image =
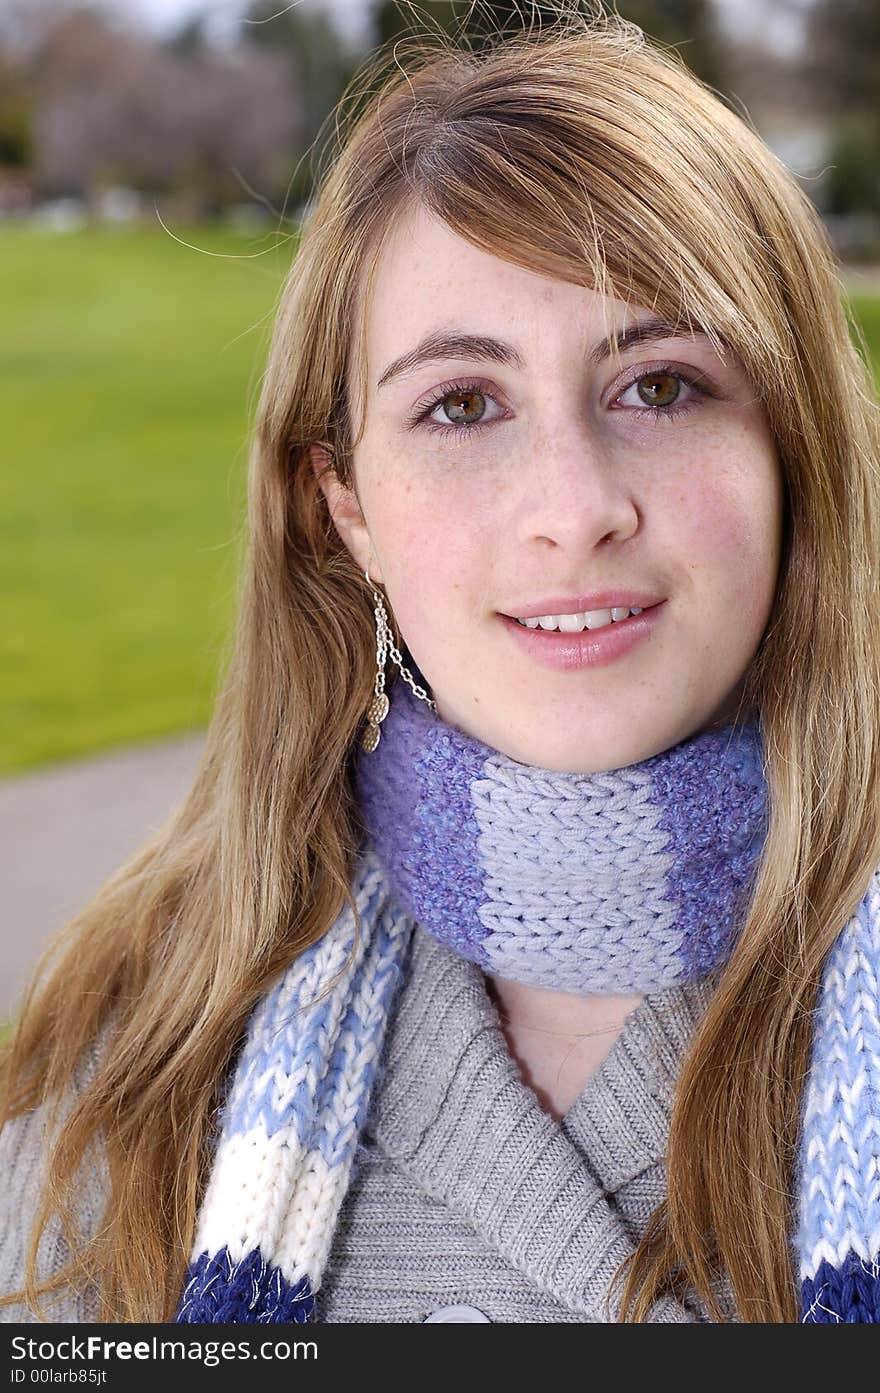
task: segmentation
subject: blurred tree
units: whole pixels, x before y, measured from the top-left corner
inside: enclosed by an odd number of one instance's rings
[[[649,35],[666,45],[675,47],[689,67],[705,81],[724,92],[727,87],[727,74],[723,56],[723,46],[710,0],[617,0],[617,4],[609,3],[622,17],[633,20]],[[456,31],[471,8],[470,0],[418,0],[411,6],[404,0],[376,0],[373,11],[373,24],[377,42],[383,42],[411,30],[423,13],[428,22],[452,33]],[[491,37],[493,32],[513,32],[524,27],[550,25],[557,11],[553,5],[529,0],[480,0],[465,30],[477,40],[474,46],[478,48],[480,36]],[[595,8],[588,0],[583,0],[582,9],[587,15]]]
[[[804,63],[804,76],[812,83],[815,96],[832,113],[844,110],[880,111],[880,0],[814,0],[807,21],[807,45]]]
[[[30,163],[32,148],[32,108],[23,73],[19,64],[15,62],[12,56],[0,50],[0,165],[23,167]]]
[[[804,80],[811,85],[816,101],[831,119],[832,134],[826,158],[827,164],[817,193],[824,211],[841,215],[866,212],[880,216],[880,0],[815,0],[807,22],[807,47],[803,63]]]
[[[461,8],[454,0],[420,0],[411,8],[405,3],[398,3],[394,0],[381,0],[373,7],[372,20],[375,42],[381,44],[402,35],[416,27],[435,27],[452,34],[460,22]],[[512,7],[504,5],[484,5],[486,9],[507,11]]]
[[[87,8],[86,0],[0,0],[0,45],[19,57],[27,57],[42,43],[46,35],[62,16],[75,10],[83,10]]]
[[[353,47],[339,32],[329,14],[323,11],[305,11],[298,6],[283,7],[274,0],[251,0],[240,24],[240,36],[245,44],[283,54],[287,61],[289,80],[300,104],[301,122],[297,155],[313,148],[316,159],[320,152],[315,142],[322,126],[363,58],[363,52]],[[305,159],[300,159],[287,195],[295,203],[307,202],[312,190],[312,170]]]
[[[187,54],[108,25],[100,14],[87,8],[63,12],[29,55],[27,77],[34,108],[33,160],[41,193],[90,195],[109,183],[125,183],[150,192],[183,189],[204,213],[243,197],[242,180],[273,198],[284,191],[299,137],[299,113],[285,64],[276,54],[248,46],[228,51],[209,47]]]
[[[880,216],[880,114],[857,113],[841,117],[835,125],[822,182],[822,205],[825,212],[839,215],[867,212]]]
[[[183,57],[191,57],[203,54],[207,46],[206,28],[208,16],[206,10],[194,14],[183,20],[164,42],[164,48]]]
[[[689,68],[704,81],[724,94],[728,89],[729,77],[724,58],[724,44],[717,26],[715,11],[709,0],[620,0],[616,7],[620,15],[635,22],[649,35],[664,44],[675,48]]]

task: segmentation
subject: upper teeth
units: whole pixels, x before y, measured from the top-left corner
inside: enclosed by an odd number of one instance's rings
[[[590,630],[605,626],[614,621],[619,621],[642,612],[642,607],[613,607],[615,608],[571,614],[537,616],[525,619],[517,618],[517,622],[529,628],[540,627],[545,630],[559,630],[565,632],[579,632],[585,628]]]

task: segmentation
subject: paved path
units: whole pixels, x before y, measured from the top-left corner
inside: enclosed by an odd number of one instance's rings
[[[0,1022],[9,1019],[40,950],[70,916],[84,906],[113,870],[144,842],[185,795],[191,783],[205,737],[198,733],[57,765],[0,782],[0,877],[3,917],[0,933]]]

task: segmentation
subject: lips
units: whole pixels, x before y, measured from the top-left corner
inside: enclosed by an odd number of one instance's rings
[[[553,631],[523,626],[510,616],[498,615],[501,623],[515,641],[519,650],[542,665],[562,671],[607,666],[624,658],[653,634],[665,610],[664,601],[643,609],[641,614],[610,623],[597,629],[578,632]]]

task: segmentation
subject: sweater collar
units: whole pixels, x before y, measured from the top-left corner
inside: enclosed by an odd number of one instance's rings
[[[372,1105],[369,1128],[389,1156],[413,1159],[431,1152],[426,1139],[443,1133],[451,1095],[457,1087],[480,1093],[467,1104],[478,1118],[504,1111],[509,1120],[524,1112],[534,1112],[563,1134],[588,1157],[597,1179],[610,1194],[660,1160],[665,1149],[675,1087],[684,1054],[715,991],[720,971],[648,995],[630,1012],[608,1052],[559,1123],[543,1111],[533,1091],[523,1081],[505,1041],[498,1013],[480,969],[415,925],[407,965],[388,1028],[381,1074]],[[445,1154],[464,1170],[469,1156],[444,1140]],[[502,1151],[506,1145],[501,1127],[496,1138]],[[421,1177],[430,1178],[432,1162]]]
[[[738,933],[767,826],[767,795],[758,717],[702,732],[644,761],[599,773],[567,773],[521,764],[446,722],[402,682],[395,682],[378,749],[357,755],[356,787],[366,831],[396,901],[427,933],[485,970],[526,984],[575,993],[645,994],[703,976],[728,959]]]
[[[405,977],[390,1020],[381,1067],[366,1129],[383,1154],[427,1194],[464,1218],[506,1261],[574,1311],[592,1320],[604,1320],[604,1302],[614,1268],[632,1248],[631,1235],[609,1196],[663,1161],[676,1078],[683,1055],[716,986],[716,973],[646,996],[629,1016],[609,1051],[560,1123],[543,1110],[509,1054],[496,1009],[479,968],[416,926],[412,937]],[[652,1319],[688,1320],[676,1302]],[[552,1225],[544,1220],[549,1196],[555,1205]]]

